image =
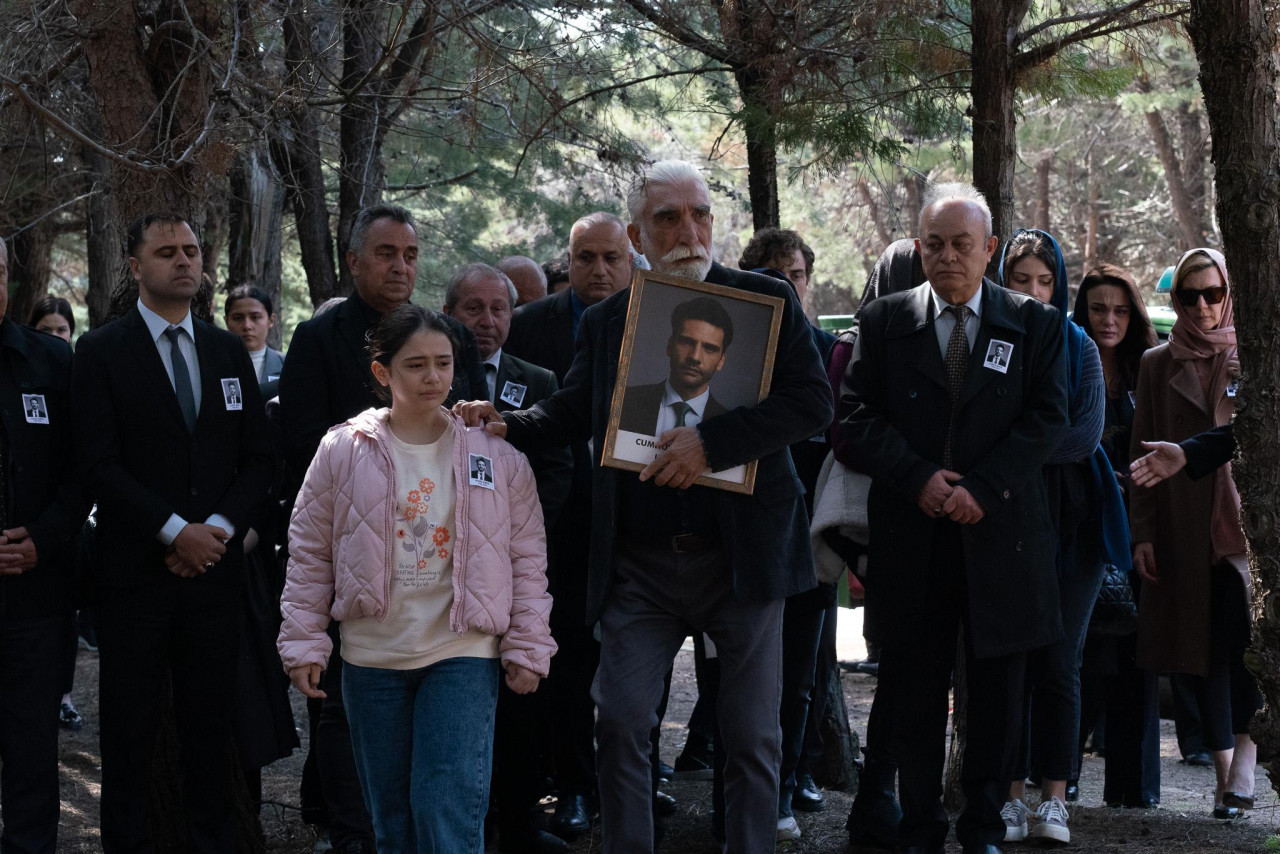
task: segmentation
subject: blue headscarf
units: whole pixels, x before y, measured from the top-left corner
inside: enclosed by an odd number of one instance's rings
[[[1093,484],[1093,493],[1102,497],[1101,527],[1101,545],[1104,559],[1126,573],[1132,569],[1128,520],[1122,494],[1109,461],[1100,445],[1089,458],[1090,474]],[[1050,303],[1060,313],[1068,355],[1069,383],[1069,399],[1073,400],[1078,392],[1086,347],[1087,333],[1070,318],[1068,310],[1069,284],[1064,257],[1057,242],[1049,233],[1038,229],[1019,229],[1013,233],[1002,252],[998,273],[1000,283],[1006,286],[1006,263],[1009,247],[1020,234],[1027,233],[1039,237],[1050,249],[1056,261],[1054,289]]]

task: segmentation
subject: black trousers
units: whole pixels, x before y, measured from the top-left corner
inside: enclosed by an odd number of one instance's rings
[[[58,735],[59,664],[65,617],[61,615],[36,619],[0,620],[0,802],[3,812],[3,831],[0,835],[0,851],[49,854],[55,851],[59,818]]]
[[[968,696],[968,734],[960,781],[967,803],[957,823],[957,836],[963,845],[1000,844],[1006,829],[1000,816],[1020,731],[1025,653],[991,658],[977,658],[968,639],[969,614],[960,526],[942,521],[937,526],[926,586],[910,603],[892,603],[893,613],[909,617],[896,630],[884,632],[876,706],[893,721],[890,731],[890,754],[898,761],[900,799],[903,812],[900,834],[902,845],[942,846],[950,824],[941,800],[946,751],[948,695],[960,626],[966,625],[965,661]]]
[[[543,777],[540,766],[544,738],[552,727],[545,714],[545,692],[539,691],[522,695],[509,690],[504,680],[500,680],[496,712],[493,754],[492,801],[497,813],[498,833],[504,844],[512,843],[529,830],[541,793]]]
[[[101,818],[103,851],[109,854],[150,850],[149,814],[152,753],[166,675],[170,678],[181,759],[183,798],[189,848],[191,852],[235,852],[235,830],[231,806],[232,746],[231,728],[242,605],[239,586],[206,584],[175,577],[159,585],[127,588],[103,588],[101,598],[100,694],[102,777]]]
[[[328,667],[322,675],[321,688],[327,696],[322,700],[314,748],[319,779],[330,821],[330,839],[335,849],[353,840],[363,840],[372,845],[374,836],[371,819],[363,797],[355,762],[342,688],[342,665],[340,633],[337,623],[331,623],[329,632],[334,644]]]
[[[561,796],[574,795],[596,797],[595,706],[590,693],[600,659],[600,645],[593,626],[586,625],[586,606],[589,517],[566,509],[553,539],[548,584],[553,600],[549,626],[559,649],[551,661],[549,675],[537,693],[545,693],[548,719],[554,723],[550,733],[550,750],[555,766],[555,784]],[[568,518],[579,520],[573,537],[564,534]]]

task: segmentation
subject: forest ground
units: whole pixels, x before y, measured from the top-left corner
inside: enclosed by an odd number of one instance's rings
[[[1087,754],[1082,771],[1080,803],[1072,806],[1070,826],[1073,838],[1069,850],[1121,854],[1199,854],[1210,851],[1263,852],[1280,823],[1277,798],[1260,768],[1257,777],[1258,808],[1234,823],[1212,820],[1213,770],[1180,764],[1172,721],[1165,720],[1161,727],[1162,804],[1154,810],[1109,809],[1101,801],[1104,759]],[[61,733],[60,770],[63,802],[58,852],[99,852],[98,805],[101,772],[98,752],[97,653],[80,652],[74,696],[87,724],[81,733]],[[285,854],[310,853],[316,836],[298,814],[298,781],[307,742],[303,702],[294,691],[294,708],[304,748],[265,769],[262,819],[268,850]],[[714,854],[719,850],[710,837],[710,782],[675,782],[663,788],[679,801],[677,813],[670,819],[663,854]],[[796,812],[804,837],[777,849],[792,854],[842,854],[847,840],[843,825],[851,799],[847,793],[828,790],[826,811],[809,814]],[[663,728],[662,756],[672,763],[684,741],[684,726],[696,697],[691,646],[678,655],[667,718]],[[877,682],[872,677],[847,673],[842,677],[852,726],[862,734]],[[574,844],[574,854],[600,851],[598,829]],[[1027,845],[1008,845],[1005,852],[1027,850]],[[952,836],[947,852],[960,850]],[[842,619],[842,638],[849,636]],[[840,653],[849,656],[847,641]]]

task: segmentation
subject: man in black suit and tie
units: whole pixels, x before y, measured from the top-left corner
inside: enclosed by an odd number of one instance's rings
[[[654,847],[650,742],[666,673],[687,635],[705,631],[717,647],[723,673],[718,714],[725,752],[726,842],[728,851],[769,851],[774,849],[780,756],[781,622],[783,598],[816,585],[801,485],[786,447],[825,428],[832,416],[831,394],[801,306],[789,286],[769,277],[729,270],[710,261],[712,213],[706,180],[688,163],[667,160],[650,166],[628,193],[629,237],[657,271],[782,298],[784,306],[769,396],[756,406],[736,408],[693,426],[677,427],[660,437],[667,449],[640,474],[598,466],[592,470],[596,512],[592,518],[587,620],[600,623],[601,659],[593,691],[597,706],[598,769],[605,854],[648,854]],[[624,290],[584,313],[575,361],[560,391],[534,408],[501,416],[517,448],[590,437],[601,448],[608,425],[630,297]],[[759,461],[754,496],[692,485],[700,475],[753,461]],[[486,403],[462,407],[475,420],[499,417]]]
[[[235,683],[239,622],[242,618],[243,542],[248,516],[269,492],[273,469],[263,410],[249,356],[237,337],[193,317],[190,307],[201,277],[201,250],[193,228],[178,215],[158,214],[139,218],[128,229],[129,268],[140,289],[137,306],[121,318],[81,337],[72,378],[75,442],[91,498],[97,502],[96,556],[101,594],[102,844],[107,853],[150,850],[148,819],[151,753],[166,672],[170,680],[180,745],[187,841],[192,852],[232,852],[236,846],[231,803],[231,703]],[[239,383],[245,404],[233,406],[222,391],[229,381]]]
[[[680,303],[671,312],[671,332],[665,351],[669,364],[668,379],[655,384],[627,387],[619,429],[656,437],[676,427],[692,426],[726,411],[724,406],[710,393],[710,383],[715,374],[723,369],[728,349],[733,337],[733,319],[715,298],[703,296]]]
[[[592,455],[585,439],[569,443],[574,463],[572,487],[556,526],[547,526],[551,567],[548,582],[553,601],[550,627],[559,647],[545,686],[551,719],[559,723],[550,731],[559,800],[550,827],[557,835],[572,839],[589,829],[596,802],[595,744],[594,739],[595,706],[590,694],[599,659],[599,644],[594,635],[594,620],[587,620],[588,539],[582,533],[592,525]],[[573,361],[579,324],[586,309],[628,286],[632,272],[632,251],[623,221],[608,212],[594,212],[581,218],[571,227],[568,254],[569,287],[515,310],[504,351],[553,372],[561,386]],[[528,408],[532,402],[511,407]]]
[[[956,829],[965,854],[997,854],[1006,829],[1001,815],[1020,726],[1025,653],[1061,637],[1055,548],[1056,540],[1040,469],[1068,426],[1067,366],[1061,319],[1054,310],[984,279],[983,272],[998,244],[984,197],[969,185],[945,183],[927,191],[916,243],[928,281],[915,289],[879,298],[864,308],[856,349],[844,378],[839,429],[858,469],[870,475],[868,597],[884,619],[876,708],[893,722],[889,753],[898,760],[901,806],[900,843],[908,854],[942,854],[949,822],[941,801],[949,683],[960,625],[964,626],[969,730],[960,782],[967,802]],[[992,359],[994,341],[1005,342],[1002,365]]]
[[[562,724],[548,719],[545,706],[546,691],[519,696],[500,684],[495,733],[493,784],[500,852],[534,852],[540,854],[569,850],[567,843],[543,828],[536,814],[542,781],[538,762],[543,733]],[[488,398],[501,412],[527,407],[548,397],[558,388],[554,373],[514,357],[504,350],[518,293],[507,274],[485,263],[472,263],[457,270],[446,284],[444,312],[465,324],[476,337],[488,384]],[[567,445],[530,453],[546,527],[551,529],[570,490],[573,463]],[[493,477],[484,460],[476,459],[471,478]],[[548,571],[549,580],[555,578],[556,564],[552,562]]]
[[[73,463],[69,388],[73,351],[63,339],[37,331],[7,316],[8,252],[0,239],[0,607],[0,797],[4,819],[0,850],[54,854],[59,823],[58,718],[59,676],[78,531],[89,509],[80,498]]]

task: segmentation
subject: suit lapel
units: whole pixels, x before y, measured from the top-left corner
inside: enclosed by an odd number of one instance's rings
[[[527,394],[527,383],[522,369],[504,352],[500,358],[497,372],[495,378],[494,398],[493,402],[498,410],[505,411],[518,409],[500,398],[508,381],[526,386],[526,396]],[[522,407],[527,409],[527,401],[522,401]]]
[[[361,370],[367,375],[368,358],[365,349],[366,343],[364,338],[367,325],[362,310],[364,304],[354,294],[335,310],[341,312],[337,325],[338,334],[349,350],[349,358],[352,364],[360,366]]]
[[[573,333],[573,308],[570,289],[566,289],[556,296],[557,302],[553,304],[551,314],[552,321],[548,324],[550,328],[548,332],[555,349],[556,364],[564,364],[566,373],[573,360],[575,347],[575,337]],[[557,325],[563,331],[557,331]]]
[[[193,326],[195,333],[195,348],[200,368],[201,396],[200,408],[197,419],[197,430],[211,417],[211,413],[218,407],[225,405],[220,375],[221,367],[217,358],[216,348],[209,330],[204,327],[200,321],[194,319]]]
[[[1205,413],[1209,412],[1208,406],[1199,377],[1193,362],[1189,360],[1175,361],[1176,371],[1169,381],[1170,387],[1183,397],[1200,411]]]
[[[900,305],[888,324],[887,337],[915,337],[919,342],[907,350],[906,364],[942,388],[947,389],[946,371],[941,352],[937,344],[934,323],[934,308],[931,287],[926,283],[913,290],[909,298]]]
[[[148,327],[135,307],[120,320],[125,327],[128,342],[143,374],[152,385],[152,395],[159,397],[173,418],[185,429],[186,424],[171,381],[160,357],[156,343],[151,337]]]

